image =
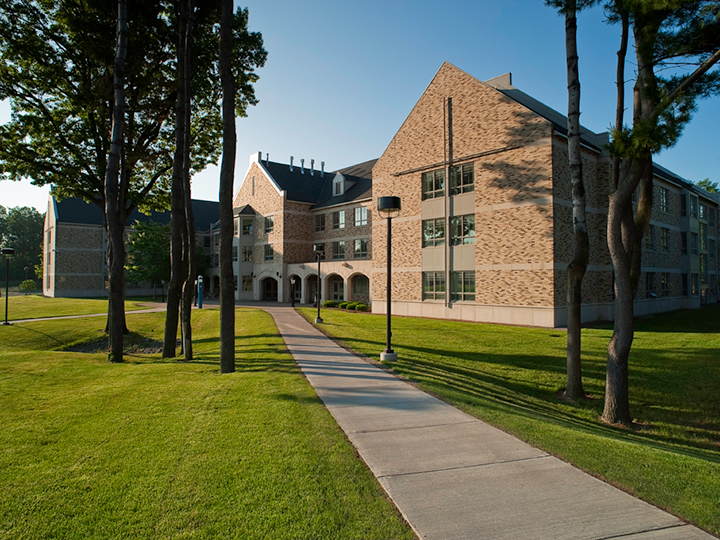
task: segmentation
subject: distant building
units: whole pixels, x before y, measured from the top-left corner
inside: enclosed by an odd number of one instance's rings
[[[51,193],[45,218],[44,241],[43,295],[55,297],[97,297],[106,296],[108,292],[107,239],[103,222],[103,213],[97,205],[73,198],[57,201]],[[218,218],[218,202],[193,200],[193,209],[198,236],[207,246],[212,228]],[[170,223],[170,212],[153,213],[149,216],[134,210],[129,219],[126,235],[136,221],[147,222]],[[126,283],[126,295],[146,295],[154,293],[152,284],[140,284]]]

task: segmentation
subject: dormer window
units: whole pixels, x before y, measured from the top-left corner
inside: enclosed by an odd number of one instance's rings
[[[333,180],[333,197],[335,196],[344,195],[344,179],[342,175],[338,174]]]

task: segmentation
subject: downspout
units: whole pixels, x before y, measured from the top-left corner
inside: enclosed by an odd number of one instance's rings
[[[451,261],[450,210],[450,176],[452,167],[453,155],[452,109],[452,98],[448,96],[446,108],[447,126],[445,130],[446,142],[445,147],[446,155],[444,156],[446,165],[445,170],[444,202],[445,218],[445,296],[446,307],[451,309],[450,285]]]

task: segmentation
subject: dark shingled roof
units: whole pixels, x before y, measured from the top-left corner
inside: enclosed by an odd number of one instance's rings
[[[294,164],[292,172],[289,165],[266,161],[261,162],[281,189],[287,192],[287,198],[293,201],[310,203],[314,204],[313,209],[350,202],[361,199],[372,198],[372,169],[378,159],[374,159],[333,172],[327,172],[323,174],[317,170],[310,174],[310,170],[306,168],[301,173],[301,168]],[[344,194],[336,197],[332,197],[332,180],[337,172],[343,174],[349,184]]]
[[[247,204],[240,207],[237,207],[233,209],[233,214],[234,216],[241,215],[256,215],[256,211],[248,204]]]
[[[103,214],[99,206],[89,203],[77,198],[68,198],[56,202],[59,222],[66,223],[93,225],[103,225]],[[199,200],[193,200],[192,204],[196,230],[201,231],[209,230],[211,225],[217,221],[219,216],[218,202]],[[170,222],[170,211],[154,212],[150,215],[142,214],[135,208],[126,224],[131,225],[138,221],[143,223],[154,222],[166,224]]]

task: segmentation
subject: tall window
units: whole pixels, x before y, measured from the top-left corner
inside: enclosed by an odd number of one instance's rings
[[[354,242],[354,259],[363,259],[367,258],[368,254],[368,239],[356,239]]]
[[[475,272],[451,272],[450,276],[451,280],[450,287],[450,298],[454,301],[475,301]]]
[[[265,233],[269,233],[273,231],[274,227],[274,218],[273,216],[269,216],[264,218],[264,229]]]
[[[344,209],[339,211],[333,212],[333,229],[345,229],[345,213]]]
[[[233,262],[237,262],[238,260],[238,246],[234,246],[236,245],[232,246],[232,258]]]
[[[699,217],[698,216],[698,198],[691,195],[690,200],[690,217],[695,218]]]
[[[646,286],[647,296],[656,297],[655,290],[655,272],[646,272]]]
[[[661,296],[668,297],[670,292],[669,289],[669,273],[661,273]]]
[[[707,218],[707,208],[705,204],[700,203],[699,208],[699,219],[704,220],[708,219]]]
[[[423,232],[423,238],[422,247],[437,246],[445,245],[445,222],[443,217],[438,219],[425,220],[422,222]]]
[[[345,259],[345,241],[338,241],[332,243],[333,247],[333,259]]]
[[[253,281],[252,275],[243,275],[242,278],[241,290],[245,292],[252,292],[253,289],[252,284],[252,279]]]
[[[315,232],[323,232],[325,229],[325,214],[316,214],[315,217]]]
[[[669,249],[668,244],[668,236],[669,230],[661,227],[659,231],[659,239],[660,251],[664,252],[668,252]]]
[[[692,233],[691,231],[690,236],[690,254],[693,255],[697,255],[698,253],[698,234],[696,233]]]
[[[274,259],[274,252],[273,248],[271,244],[266,244],[264,247],[264,260],[267,261],[273,261]]]
[[[254,220],[252,219],[243,219],[242,222],[242,235],[245,236],[252,236],[253,234],[253,226]]]
[[[688,242],[687,232],[681,232],[681,254],[687,254]]]
[[[368,224],[368,212],[367,207],[359,207],[354,209],[355,219],[355,227],[363,226]]]
[[[649,250],[655,250],[655,229],[654,225],[649,225],[645,237],[645,248]]]
[[[680,197],[680,213],[681,217],[686,217],[687,215],[687,195],[685,194],[681,194]]]
[[[709,239],[709,259],[713,262],[716,258],[716,241],[713,239]]]
[[[444,196],[445,174],[444,170],[437,170],[435,171],[427,172],[422,174],[422,200],[430,199]]]
[[[451,218],[450,225],[451,244],[454,245],[471,244],[475,243],[475,215],[464,215],[462,216],[455,216]]]
[[[660,202],[659,200],[660,211],[665,213],[669,212],[669,190],[666,188],[660,187]]]
[[[682,274],[681,277],[681,292],[682,296],[688,296],[688,278],[687,274]]]
[[[701,223],[699,229],[700,237],[699,235],[700,243],[700,250],[707,251],[707,245],[708,235],[707,224]]]
[[[708,254],[700,254],[700,281],[703,285],[708,283]]]
[[[239,234],[239,227],[240,219],[236,218],[233,220],[234,228],[234,236],[238,236]]]
[[[470,192],[474,191],[474,164],[471,163],[451,168],[450,187],[450,193],[453,195]]]
[[[445,290],[446,286],[445,281],[445,274],[442,272],[422,272],[423,284],[423,300],[445,300]]]
[[[699,294],[699,274],[695,273],[691,274],[691,284],[692,288],[691,293],[692,296],[698,296]]]
[[[708,208],[708,223],[711,228],[715,228],[716,216],[716,210],[713,208]]]
[[[253,246],[242,246],[242,262],[252,262]]]

